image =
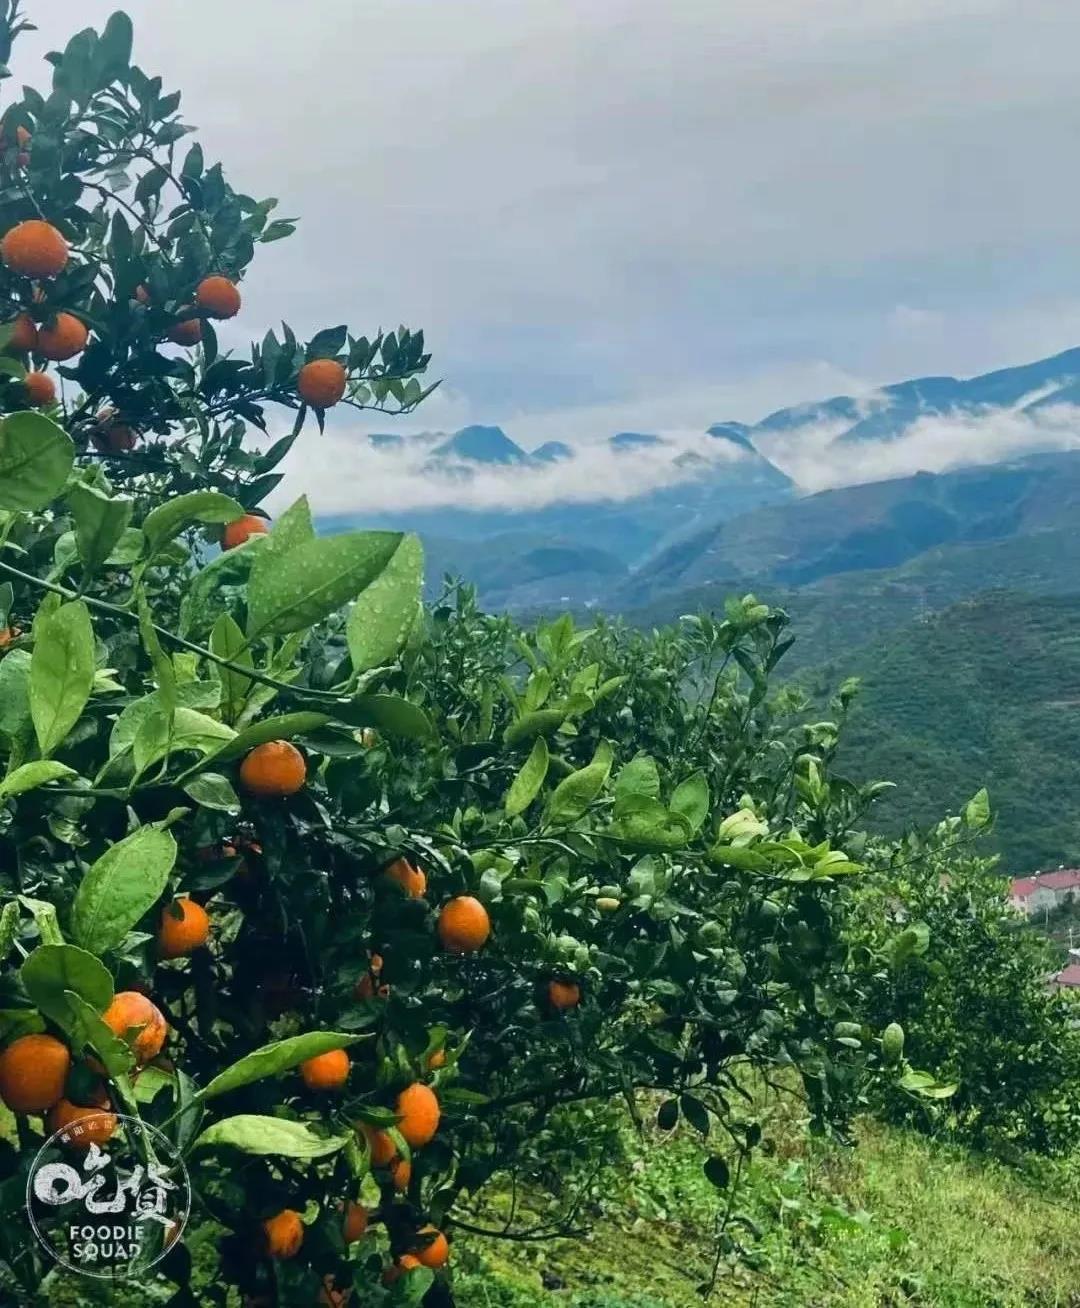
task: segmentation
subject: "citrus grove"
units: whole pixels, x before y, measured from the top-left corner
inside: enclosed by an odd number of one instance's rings
[[[584,632],[565,617],[528,631],[481,613],[460,589],[424,608],[420,542],[389,531],[319,536],[302,496],[271,521],[263,507],[287,450],[334,408],[407,413],[425,398],[422,332],[269,331],[244,354],[220,350],[216,324],[244,318],[244,282],[258,246],[289,235],[293,223],[231,185],[180,117],[180,97],[131,62],[131,23],[120,13],[51,56],[52,87],[7,98],[0,117],[0,634],[0,1096],[8,1112],[0,1161],[0,1282],[27,1303],[53,1267],[29,1233],[23,1203],[28,1165],[52,1131],[77,1120],[101,1143],[134,1115],[161,1129],[185,1158],[193,1186],[191,1223],[152,1271],[176,1286],[176,1303],[224,1302],[231,1286],[249,1303],[452,1304],[455,1233],[530,1240],[578,1231],[573,1149],[559,1200],[539,1225],[485,1217],[485,1191],[512,1178],[549,1179],[574,1105],[617,1103],[696,1130],[720,1211],[760,1133],[743,1087],[752,1075],[800,1084],[817,1126],[841,1132],[883,1077],[895,1092],[943,1100],[952,1089],[909,1067],[887,1011],[867,1024],[864,987],[843,928],[862,868],[860,822],[876,791],[831,776],[834,724],[806,722],[768,680],[786,645],[785,618],[749,597],[677,631],[636,637],[604,624]],[[214,1267],[194,1298],[189,1237],[208,1233]],[[24,22],[9,2],[0,35],[4,59]],[[728,1221],[719,1224],[717,1263],[739,1250]]]

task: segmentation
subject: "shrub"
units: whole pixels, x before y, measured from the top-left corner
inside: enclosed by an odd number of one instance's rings
[[[952,1132],[978,1146],[1055,1152],[1073,1149],[1080,1125],[1080,1010],[1072,994],[1051,989],[1047,979],[1058,966],[1045,940],[1032,933],[1006,901],[1007,884],[993,860],[977,856],[972,840],[990,820],[985,793],[980,793],[964,811],[926,833],[913,833],[895,847],[874,848],[866,858],[871,873],[861,883],[854,928],[867,983],[868,1021],[891,1020],[903,1026],[905,1053],[921,1068],[958,1088],[938,1111],[887,1082],[879,1086],[879,1108],[887,1117]]]

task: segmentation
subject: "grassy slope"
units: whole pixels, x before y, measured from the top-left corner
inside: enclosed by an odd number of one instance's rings
[[[1080,1224],[1076,1182],[1062,1169],[1035,1182],[1000,1166],[904,1132],[867,1123],[854,1150],[822,1145],[780,1153],[755,1164],[743,1206],[762,1227],[760,1273],[736,1270],[723,1278],[712,1301],[720,1308],[896,1308],[901,1304],[935,1308],[1058,1308],[1080,1304]],[[688,1308],[703,1302],[695,1289],[707,1276],[712,1262],[708,1238],[719,1200],[701,1174],[701,1146],[688,1138],[646,1141],[635,1169],[616,1186],[616,1197],[586,1244],[564,1242],[553,1248],[491,1242],[457,1245],[457,1301],[464,1308]]]

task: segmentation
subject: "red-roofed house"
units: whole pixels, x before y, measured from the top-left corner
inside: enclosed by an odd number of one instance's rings
[[[1011,880],[1009,901],[1016,908],[1027,915],[1054,908],[1070,899],[1080,899],[1080,869],[1061,869],[1054,871],[1036,873],[1032,876]]]
[[[1052,983],[1060,987],[1080,989],[1080,963],[1073,963],[1069,964],[1052,978]]]

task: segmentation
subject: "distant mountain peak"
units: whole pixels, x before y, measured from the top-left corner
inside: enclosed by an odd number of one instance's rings
[[[609,439],[609,443],[612,448],[621,451],[657,446],[663,443],[657,434],[632,432],[619,432]]]
[[[569,445],[563,442],[553,440],[545,443],[532,451],[530,457],[535,461],[548,463],[557,462],[573,456],[573,450]]]
[[[757,452],[751,438],[751,427],[740,422],[730,421],[715,424],[706,431],[709,436],[719,439],[725,439],[749,452]]]
[[[528,455],[497,426],[470,425],[459,430],[436,448],[434,454],[441,457],[454,457],[479,463],[504,465],[528,462]]]

